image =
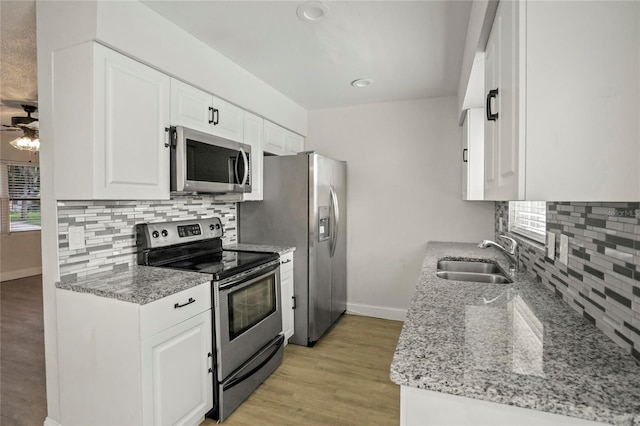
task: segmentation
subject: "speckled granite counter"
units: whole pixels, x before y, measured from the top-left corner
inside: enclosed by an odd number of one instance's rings
[[[507,260],[494,249],[478,249],[475,244],[429,242],[423,266],[391,365],[391,379],[396,384],[602,422],[623,425],[640,425],[640,368],[634,360],[600,331],[585,321],[564,302],[526,273],[517,275],[513,284],[485,284],[447,280],[436,277],[436,261],[445,257],[495,260],[506,270]]]
[[[111,272],[107,274],[98,274],[73,281],[65,281],[56,283],[56,288],[71,290],[77,292],[90,293],[95,295],[143,305],[212,280],[212,275],[208,274],[145,266],[134,266],[127,270],[119,272]]]
[[[250,251],[263,252],[276,253],[281,256],[288,253],[296,250],[296,247],[292,247],[278,246],[255,244],[237,243],[238,244],[227,245],[222,248],[229,250]]]

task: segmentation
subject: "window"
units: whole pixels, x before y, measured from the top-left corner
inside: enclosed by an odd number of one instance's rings
[[[9,163],[2,162],[0,166],[1,177],[0,182],[1,198],[1,232],[7,232],[41,230],[40,195],[40,169],[38,165]]]
[[[509,201],[509,231],[542,243],[545,243],[546,223],[546,202],[542,201]]]

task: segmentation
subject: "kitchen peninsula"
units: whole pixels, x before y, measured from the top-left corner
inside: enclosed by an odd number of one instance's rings
[[[516,274],[513,284],[488,284],[447,280],[436,277],[437,262],[443,258],[494,260],[507,270],[506,259],[494,249],[479,249],[475,244],[430,242],[423,265],[391,366],[391,380],[401,386],[401,424],[515,424],[592,424],[596,422],[624,425],[640,425],[640,368],[633,359],[595,327],[581,318],[559,298],[537,281],[535,277],[526,273]]]

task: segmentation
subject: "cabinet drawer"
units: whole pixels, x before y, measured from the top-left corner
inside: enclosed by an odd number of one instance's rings
[[[141,306],[140,311],[140,338],[144,339],[175,325],[211,308],[211,283],[206,283],[177,293],[163,298],[154,302]]]
[[[281,275],[283,272],[287,272],[293,269],[293,252],[291,252],[280,256],[280,267]]]

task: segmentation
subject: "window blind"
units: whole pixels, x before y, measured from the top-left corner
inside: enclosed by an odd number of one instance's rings
[[[39,166],[7,163],[2,163],[2,181],[3,186],[2,191],[2,232],[11,232],[33,230],[39,230],[41,217],[40,208],[40,170]]]
[[[546,224],[546,202],[542,201],[509,201],[509,231],[543,243],[545,242]]]

